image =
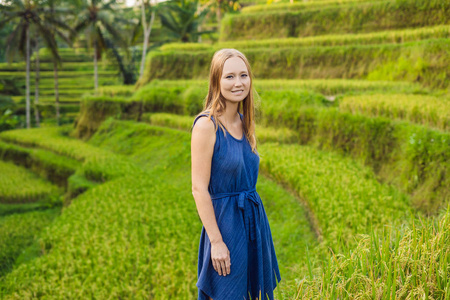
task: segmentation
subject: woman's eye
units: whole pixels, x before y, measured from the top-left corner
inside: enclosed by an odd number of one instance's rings
[[[228,78],[233,77],[230,75],[225,78]]]
[[[241,75],[247,77],[247,74],[246,74]]]

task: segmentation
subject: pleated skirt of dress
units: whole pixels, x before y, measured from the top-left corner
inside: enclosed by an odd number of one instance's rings
[[[239,195],[212,200],[217,222],[224,242],[230,251],[230,274],[223,276],[219,275],[212,265],[211,256],[211,243],[204,227],[202,229],[199,246],[198,267],[198,300],[209,300],[209,296],[215,300],[260,300],[265,299],[274,300],[274,290],[281,279],[268,219],[263,205],[259,195],[255,192],[255,196],[259,202],[259,206],[246,199],[242,205],[245,212],[251,214],[254,224],[248,225],[245,221],[245,214],[239,204]]]

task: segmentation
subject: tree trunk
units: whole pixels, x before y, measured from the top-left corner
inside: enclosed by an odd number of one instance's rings
[[[26,125],[28,129],[31,127],[30,124],[30,44],[29,31],[29,27],[27,23],[26,34]]]
[[[197,14],[200,14],[200,2],[198,2],[197,9]],[[198,26],[198,32],[201,32],[202,30],[201,22]],[[196,42],[200,43],[202,42],[202,38],[200,34],[198,37],[198,41]]]
[[[95,93],[97,93],[98,89],[98,74],[97,57],[97,41],[95,41],[94,44],[94,71]]]
[[[142,24],[144,31],[144,39],[142,56],[140,68],[140,78],[142,78],[144,70],[145,62],[147,47],[153,24],[155,16],[155,11],[153,10],[151,15],[151,19],[149,24],[148,26],[146,22],[145,9],[144,0],[142,0],[141,3],[142,23]]]
[[[222,0],[217,0],[217,7],[216,12],[217,22],[220,27],[221,19],[221,6]]]
[[[39,103],[39,92],[40,72],[39,51],[39,40],[37,34],[36,36],[36,48],[35,50],[36,54],[35,69],[36,67],[35,82],[35,98],[34,105],[35,115],[36,127],[40,127],[40,121],[38,105]]]
[[[60,124],[60,111],[59,94],[58,75],[58,68],[57,63],[58,62],[54,61],[54,77],[55,95],[55,106],[56,116],[57,126],[61,125]]]

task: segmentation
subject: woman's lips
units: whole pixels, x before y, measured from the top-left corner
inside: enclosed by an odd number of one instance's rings
[[[242,94],[243,92],[243,90],[238,90],[240,91],[236,91],[234,92],[232,91],[233,94],[238,95]]]

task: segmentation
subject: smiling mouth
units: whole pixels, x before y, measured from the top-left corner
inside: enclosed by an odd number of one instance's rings
[[[243,90],[240,90],[236,91],[232,91],[232,93],[236,93],[243,92]]]

